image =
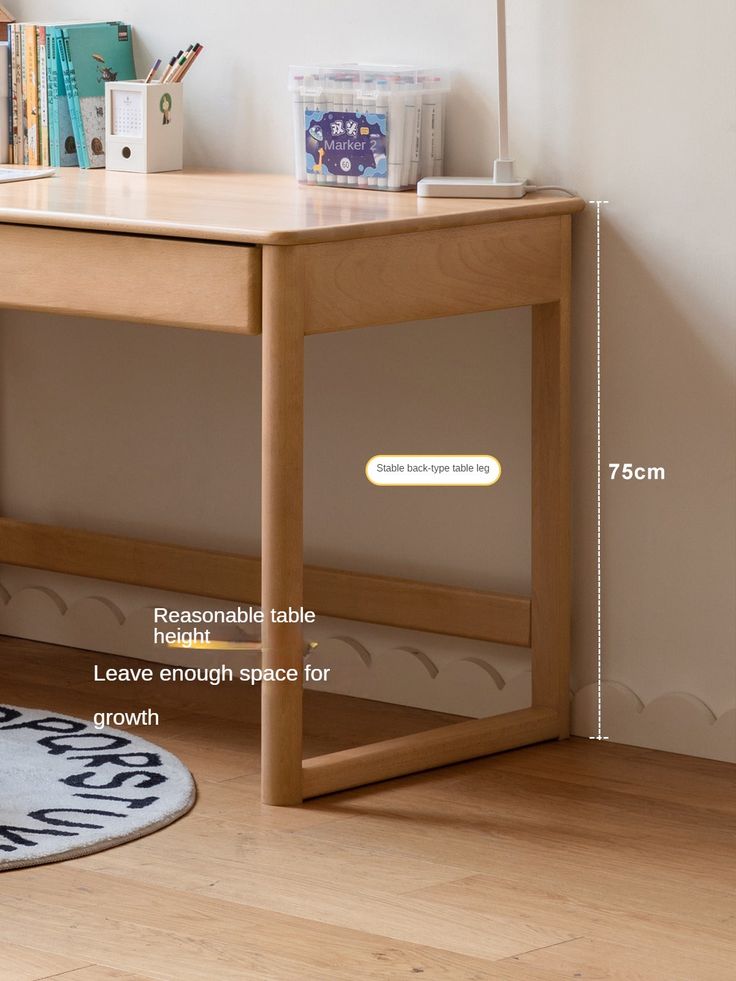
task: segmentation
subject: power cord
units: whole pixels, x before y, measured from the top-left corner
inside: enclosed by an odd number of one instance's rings
[[[552,190],[562,192],[572,197],[576,197],[578,196],[577,192],[561,186],[553,185],[535,185],[528,183],[525,186],[526,193],[530,192]]]

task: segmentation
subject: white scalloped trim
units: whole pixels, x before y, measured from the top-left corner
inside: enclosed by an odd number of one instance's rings
[[[603,715],[603,732],[611,741],[663,750],[670,752],[736,762],[736,707],[725,712],[719,717],[699,698],[692,694],[683,692],[663,693],[645,704],[633,690],[621,683],[610,681],[604,683],[602,693]],[[578,691],[573,698],[573,731],[579,735],[591,735],[597,731],[597,687],[589,684]]]
[[[311,685],[317,689],[460,715],[480,717],[527,707],[532,696],[528,653],[474,642],[321,617],[308,636],[320,645],[307,656],[312,665],[331,669],[327,681]],[[152,645],[152,601],[125,612],[118,603],[100,593],[100,584],[93,584],[96,592],[66,601],[57,589],[35,582],[12,589],[0,582],[0,632],[39,641],[173,664],[221,664],[221,652],[182,653]],[[736,706],[717,718],[704,701],[689,693],[665,693],[646,703],[623,683],[608,681],[603,687],[604,731],[611,741],[736,762]],[[597,688],[589,684],[572,695],[573,732],[582,737],[595,733],[597,722]],[[188,602],[204,608],[231,609],[235,604],[161,594],[160,605],[183,607]],[[228,663],[234,667],[253,663],[258,654],[228,655]],[[252,639],[253,635],[235,626],[228,628],[228,639]],[[137,600],[159,594],[128,589],[126,595]],[[46,574],[24,569],[27,579]],[[64,577],[48,577],[56,586]],[[82,581],[74,580],[77,594]]]

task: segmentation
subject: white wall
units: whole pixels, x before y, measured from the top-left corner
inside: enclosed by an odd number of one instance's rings
[[[665,483],[604,483],[604,659],[609,688],[608,732],[621,739],[736,759],[736,722],[725,716],[718,750],[707,749],[695,730],[734,710],[736,699],[734,464],[734,211],[734,58],[736,8],[730,0],[508,0],[512,146],[522,175],[575,187],[586,198],[606,198],[603,247],[603,460],[666,466]],[[513,590],[528,588],[528,314],[515,312],[308,340],[307,553],[310,561]],[[2,511],[15,516],[210,546],[254,550],[257,546],[258,342],[250,339],[6,314],[2,334]],[[290,110],[285,82],[288,63],[309,60],[395,60],[443,65],[453,72],[445,157],[450,172],[483,173],[496,150],[492,120],[494,17],[491,2],[373,0],[369,15],[358,2],[144,3],[139,0],[16,0],[14,11],[22,19],[128,18],[135,27],[139,68],[194,38],[207,48],[188,81],[187,163],[250,171],[287,171],[291,164]],[[590,209],[575,221],[574,306],[575,605],[573,686],[579,693],[578,728],[587,729],[595,650],[593,214]],[[374,451],[493,451],[504,463],[504,481],[491,493],[427,490],[378,494],[362,478],[362,464]],[[684,703],[660,698],[674,691],[688,694]],[[654,701],[645,729],[641,707]],[[5,574],[20,589],[18,570]]]

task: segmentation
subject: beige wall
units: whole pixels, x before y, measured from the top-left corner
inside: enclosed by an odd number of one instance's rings
[[[512,146],[522,175],[576,187],[585,198],[607,198],[603,230],[603,460],[666,466],[665,483],[604,483],[604,650],[612,735],[682,749],[702,752],[693,728],[733,709],[736,698],[735,634],[734,415],[734,199],[727,186],[734,167],[734,44],[736,9],[730,0],[508,0]],[[513,590],[528,586],[528,314],[514,312],[309,339],[307,346],[307,553],[313,561]],[[6,314],[2,331],[2,510],[13,515],[225,548],[257,546],[259,345],[256,340]],[[373,0],[368,17],[358,3],[195,4],[56,0],[17,0],[15,11],[24,18],[128,17],[135,25],[140,66],[181,41],[171,15],[208,48],[188,83],[188,163],[285,172],[292,164],[286,66],[309,57],[435,62],[454,70],[446,158],[452,172],[482,173],[495,150],[492,114],[494,35],[491,2],[472,0],[459,5]],[[593,216],[591,209],[576,221],[574,279],[575,649],[573,686],[585,703],[595,673]],[[361,467],[373,452],[494,452],[504,464],[503,482],[491,491],[379,491],[365,484]],[[666,722],[653,722],[661,695],[686,692],[687,709],[667,703]],[[641,735],[642,705],[659,698],[647,719],[658,736]],[[736,731],[728,716],[725,743],[736,757]],[[582,732],[589,721],[584,706],[577,722]],[[490,661],[512,657],[489,649]]]

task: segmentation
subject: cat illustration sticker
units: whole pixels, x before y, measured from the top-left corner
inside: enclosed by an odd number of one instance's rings
[[[171,115],[173,104],[172,98],[169,93],[165,93],[161,98],[159,103],[159,107],[162,114],[162,125],[167,125],[171,123]]]

